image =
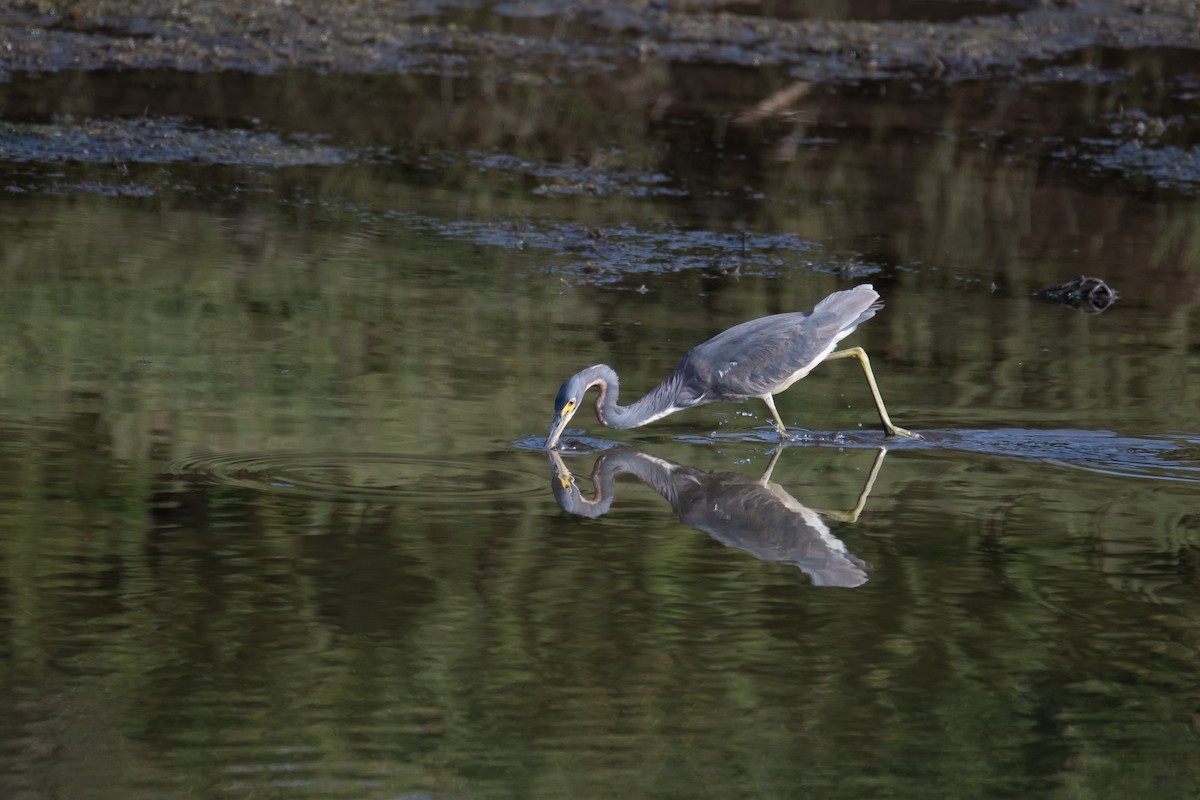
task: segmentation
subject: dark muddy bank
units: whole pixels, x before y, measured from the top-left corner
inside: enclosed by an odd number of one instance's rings
[[[69,5],[46,2],[17,3],[0,20],[0,67],[7,73],[118,68],[269,72],[299,69],[333,72],[466,74],[498,69],[510,81],[551,81],[582,71],[604,72],[634,60],[775,67],[797,79],[844,80],[881,75],[921,74],[950,79],[1019,71],[1032,60],[1054,59],[1085,48],[1200,47],[1200,20],[1196,3],[1147,0],[1132,2],[876,2],[808,4],[803,19],[787,3],[722,2],[435,2],[394,3],[375,0],[328,3],[311,0],[288,2],[84,2]]]
[[[935,1],[806,4],[801,16],[790,3],[571,3],[548,1],[503,3],[273,2],[223,3],[25,2],[0,13],[0,95],[6,111],[0,146],[12,162],[81,161],[269,164],[330,163],[355,156],[389,162],[459,160],[461,148],[484,170],[506,172],[551,193],[674,195],[696,191],[681,174],[697,166],[691,155],[632,174],[628,154],[669,120],[699,113],[726,117],[733,126],[715,132],[721,148],[758,150],[766,164],[794,161],[798,152],[830,139],[821,126],[848,124],[830,93],[892,98],[888,127],[911,106],[900,127],[945,128],[1004,154],[1057,160],[1091,174],[1128,178],[1137,188],[1193,194],[1200,185],[1200,157],[1196,147],[1200,90],[1200,4],[1175,2],[956,3]],[[298,134],[302,140],[281,143],[261,131],[241,137],[185,130],[188,121],[199,127],[251,127]],[[310,133],[349,139],[352,152],[319,149]],[[439,152],[411,153],[412,140],[433,138]],[[168,119],[146,123],[131,120],[144,115]],[[596,159],[598,141],[609,155]]]

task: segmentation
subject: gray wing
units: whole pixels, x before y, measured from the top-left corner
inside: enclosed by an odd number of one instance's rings
[[[799,372],[806,372],[814,367],[860,324],[873,316],[880,307],[878,295],[869,284],[829,295],[810,312],[795,312],[764,317],[737,325],[694,348],[685,355],[678,368],[682,375],[682,386],[676,402],[681,406],[763,396],[780,388]]]

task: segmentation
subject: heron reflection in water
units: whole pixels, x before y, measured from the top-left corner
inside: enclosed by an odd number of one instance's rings
[[[737,325],[693,348],[684,356],[673,374],[631,406],[618,406],[619,377],[609,365],[598,364],[578,372],[563,383],[556,398],[554,416],[545,448],[553,449],[591,387],[600,388],[595,410],[601,424],[623,430],[644,425],[686,408],[717,402],[739,402],[752,397],[761,399],[767,404],[781,438],[789,435],[772,398],[802,378],[823,361],[852,357],[860,361],[885,432],[891,436],[920,437],[891,423],[864,349],[857,347],[835,352],[836,345],[883,307],[872,285],[861,285],[849,290],[836,292],[821,300],[811,312],[794,312],[763,317]]]
[[[763,477],[756,479],[736,473],[712,473],[629,449],[609,450],[598,457],[592,469],[595,499],[586,499],[560,455],[553,451],[548,454],[553,475],[552,488],[558,504],[569,513],[594,518],[606,514],[615,498],[614,478],[620,473],[630,473],[664,497],[684,524],[705,532],[726,546],[742,549],[759,559],[793,564],[809,575],[816,586],[856,587],[866,582],[871,565],[849,552],[843,542],[831,533],[822,516],[849,522],[857,521],[880,469],[886,451],[880,447],[856,506],[849,512],[819,511],[806,507],[770,478],[782,450],[776,451]]]

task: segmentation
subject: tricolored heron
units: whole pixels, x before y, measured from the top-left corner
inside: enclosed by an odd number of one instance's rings
[[[762,399],[769,408],[781,437],[788,435],[772,398],[805,376],[822,361],[852,357],[861,363],[885,432],[891,436],[920,437],[891,423],[864,350],[859,346],[835,352],[835,346],[880,309],[879,295],[870,284],[831,294],[818,303],[811,312],[794,312],[768,316],[742,323],[691,349],[682,359],[674,373],[639,400],[628,406],[618,406],[619,380],[617,373],[605,363],[589,367],[567,379],[558,392],[551,429],[545,447],[552,450],[592,386],[600,387],[595,410],[600,423],[619,430],[641,426],[686,408],[717,402],[739,402],[752,397]]]

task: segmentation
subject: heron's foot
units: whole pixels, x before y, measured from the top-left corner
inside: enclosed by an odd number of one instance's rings
[[[894,425],[890,425],[885,428],[887,436],[903,437],[917,439],[923,439],[923,437],[918,434],[896,426]]]
[[[800,437],[790,432],[785,428],[775,427],[782,443],[792,443],[798,441]]]

